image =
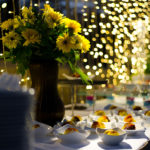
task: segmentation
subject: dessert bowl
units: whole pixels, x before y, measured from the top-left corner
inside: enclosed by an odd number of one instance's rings
[[[145,110],[144,112],[143,110],[142,117],[143,119],[149,122],[150,122],[150,110]]]
[[[94,121],[92,122],[87,122],[84,129],[87,130],[88,130],[92,133],[95,134],[96,132],[96,128],[100,128],[105,131],[105,130],[113,128],[112,127],[112,123],[110,122],[100,122]]]
[[[102,140],[104,144],[112,146],[118,145],[125,139],[127,135],[125,131],[124,131],[119,128],[113,128],[113,130],[117,132],[119,135],[108,135],[104,133],[108,130],[104,131],[103,129],[97,128],[96,130],[97,134],[101,137],[101,141]]]
[[[54,134],[64,143],[79,143],[84,141],[89,136],[90,132],[86,130],[83,130],[74,126],[68,124],[64,125],[65,126],[59,128],[55,130],[54,129]]]
[[[128,122],[136,122],[134,123],[138,122],[142,122],[142,120],[140,116],[136,116],[133,114],[128,114],[128,115],[123,117],[121,116],[116,116],[117,118],[117,122],[125,122],[123,123]]]
[[[35,121],[34,121],[32,125],[32,132],[34,136],[35,139],[43,139],[49,136],[50,133],[52,133],[53,129],[52,127],[42,123]]]
[[[135,128],[131,127],[131,129],[129,125],[128,128],[125,129],[124,126],[125,128],[125,124],[127,124],[127,123],[119,122],[117,124],[117,127],[119,127],[127,133],[127,135],[133,135],[137,134],[141,132],[144,132],[145,130],[145,128],[140,124],[142,123],[128,123],[130,124],[134,125]]]

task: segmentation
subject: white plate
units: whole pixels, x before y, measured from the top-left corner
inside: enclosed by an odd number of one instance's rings
[[[144,132],[145,130],[145,128],[140,124],[142,123],[132,123],[135,124],[136,129],[134,130],[126,130],[122,129],[129,135],[133,135],[137,134],[141,132]],[[124,123],[119,122],[118,124],[117,122],[117,127],[123,128],[124,124]]]
[[[67,125],[63,125],[65,126],[59,128],[55,130],[54,129],[54,134],[64,143],[80,143],[84,141],[89,136],[90,132],[86,130],[84,130],[77,128],[79,132],[74,132],[66,134],[64,134],[65,130],[68,128],[75,128],[75,127],[68,124]]]
[[[64,73],[62,74],[66,79],[71,80],[81,80],[81,78],[80,77],[76,77],[70,76]]]

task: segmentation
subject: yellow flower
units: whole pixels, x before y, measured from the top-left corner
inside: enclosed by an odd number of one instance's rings
[[[36,30],[32,29],[26,29],[26,30],[22,32],[22,35],[26,41],[24,42],[23,46],[28,46],[30,44],[40,43],[41,39],[41,36],[40,35]]]
[[[49,14],[45,15],[45,20],[47,23],[49,27],[49,28],[53,28],[58,24],[59,24],[61,20],[63,15],[61,13],[53,11],[52,9],[51,12]]]
[[[25,20],[32,24],[34,24],[35,18],[33,10],[32,12],[32,7],[26,8],[28,7],[24,7],[22,10],[22,15]]]
[[[20,22],[22,21],[20,16],[18,16],[14,18],[14,25],[13,25],[15,29],[19,27],[22,23]]]
[[[65,53],[66,53],[70,52],[73,46],[70,39],[69,35],[65,33],[63,36],[59,36],[57,39],[56,44],[59,50],[61,50]]]
[[[64,22],[67,28],[68,28],[74,32],[72,33],[77,33],[81,32],[81,24],[74,20],[73,20],[66,18],[65,19],[64,18],[62,22]]]
[[[81,42],[82,45],[81,52],[86,53],[88,50],[89,52],[90,46],[91,48],[90,41],[83,36],[82,35],[78,35],[78,39],[80,43]]]
[[[45,8],[41,10],[45,11],[43,13],[44,16],[50,15],[49,14],[53,11],[55,10],[51,7],[49,6],[51,5],[45,4],[44,7]]]
[[[70,39],[73,46],[73,49],[82,49],[82,40],[80,36],[80,35],[77,34],[72,36],[71,35]]]
[[[21,39],[21,38],[16,32],[12,31],[10,31],[10,32],[5,34],[7,35],[2,37],[2,42],[3,40],[4,45],[10,49],[16,48],[19,43],[20,43]]]
[[[5,21],[1,24],[1,26],[2,30],[6,30],[13,29],[13,25],[14,23],[13,19],[9,19]]]

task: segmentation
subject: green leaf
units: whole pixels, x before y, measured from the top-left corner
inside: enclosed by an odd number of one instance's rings
[[[75,67],[75,72],[79,74],[83,82],[84,83],[90,85],[88,84],[92,84],[92,80],[78,67]]]

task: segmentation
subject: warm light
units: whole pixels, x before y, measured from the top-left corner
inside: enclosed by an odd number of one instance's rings
[[[0,71],[1,73],[4,72],[4,69],[1,69]]]
[[[86,69],[90,69],[90,66],[88,65],[85,66]]]
[[[87,85],[86,88],[88,90],[92,89],[92,85]]]
[[[90,76],[91,76],[91,72],[87,72],[87,75]]]
[[[44,2],[47,4],[49,4],[49,1]]]
[[[37,2],[36,4],[35,2],[34,6],[38,6]]]
[[[2,6],[2,8],[6,8],[7,7],[7,3],[3,3]]]

